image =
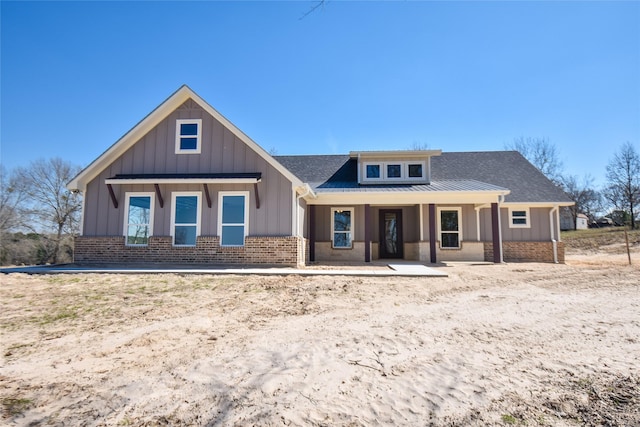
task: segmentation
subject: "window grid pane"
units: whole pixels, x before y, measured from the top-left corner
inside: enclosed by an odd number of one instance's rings
[[[351,231],[351,211],[334,211],[334,232],[347,231]]]
[[[351,233],[349,232],[334,232],[334,242],[333,240],[334,247],[341,248],[347,248],[351,247]]]
[[[422,169],[422,164],[410,164],[408,168],[409,176],[409,177],[414,178],[420,178],[423,176]]]
[[[177,196],[176,201],[175,224],[197,224],[197,218],[198,198],[195,196]]]
[[[441,246],[444,248],[458,248],[459,246],[459,235],[456,231],[456,233],[441,232]]]
[[[236,196],[223,196],[223,207],[222,220],[223,224],[244,224],[245,212],[244,213],[245,205],[245,197],[241,195]]]
[[[196,150],[197,148],[197,138],[184,137],[186,138],[180,138],[180,149],[183,150]]]
[[[401,178],[401,165],[399,164],[394,164],[392,165],[387,165],[387,177],[390,178]]]
[[[366,177],[369,178],[380,178],[380,165],[367,165],[366,168]]]
[[[196,246],[196,225],[192,226],[175,226],[175,238],[174,245],[187,245]]]
[[[222,239],[221,244],[224,246],[244,246],[244,225],[239,226],[235,225],[226,225],[222,227]]]
[[[459,231],[458,216],[458,211],[441,211],[441,231]]]
[[[180,125],[180,135],[190,136],[194,136],[197,135],[198,131],[198,125],[195,123],[188,123],[184,124],[184,123]]]

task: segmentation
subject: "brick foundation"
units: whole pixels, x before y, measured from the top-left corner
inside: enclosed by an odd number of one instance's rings
[[[196,247],[176,247],[172,245],[172,236],[151,236],[147,246],[125,246],[124,236],[112,237],[90,237],[80,236],[75,239],[74,261],[78,263],[145,263],[200,264],[216,264],[275,265],[298,266],[301,260],[299,248],[303,243],[296,237],[258,237],[250,236],[245,238],[245,245],[241,247],[221,247],[217,236],[202,236],[197,238]]]
[[[505,262],[541,262],[554,263],[553,242],[522,241],[518,242],[506,241],[503,244],[503,258]],[[493,244],[490,242],[484,242],[484,257],[485,261],[493,261]],[[565,263],[565,249],[564,242],[557,242],[558,262]]]

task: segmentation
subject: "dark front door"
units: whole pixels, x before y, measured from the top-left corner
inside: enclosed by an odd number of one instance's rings
[[[402,222],[402,209],[381,209],[379,218],[380,224],[380,258],[403,258]]]

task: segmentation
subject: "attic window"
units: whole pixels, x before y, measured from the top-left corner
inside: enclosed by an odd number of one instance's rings
[[[178,119],[176,122],[176,154],[199,154],[201,151],[201,137],[202,119]]]
[[[408,164],[408,174],[409,178],[423,178],[423,166],[420,162],[416,164]]]
[[[386,181],[397,183],[419,183],[427,181],[426,170],[426,162],[422,161],[400,161],[396,162],[367,162],[363,163],[362,175],[361,179],[363,183],[380,183]]]

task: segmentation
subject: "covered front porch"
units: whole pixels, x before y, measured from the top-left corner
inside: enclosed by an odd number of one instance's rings
[[[307,258],[309,262],[360,262],[406,260],[432,264],[449,261],[489,261],[499,263],[503,260],[499,202],[497,196],[494,202],[462,203],[445,202],[441,203],[394,204],[367,203],[359,205],[307,205]],[[487,247],[492,248],[488,254]]]

